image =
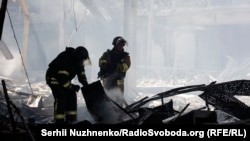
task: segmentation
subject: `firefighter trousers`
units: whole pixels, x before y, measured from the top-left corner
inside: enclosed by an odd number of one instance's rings
[[[77,120],[77,97],[76,92],[72,91],[56,85],[50,85],[54,99],[54,122],[57,124],[68,123],[72,123]]]

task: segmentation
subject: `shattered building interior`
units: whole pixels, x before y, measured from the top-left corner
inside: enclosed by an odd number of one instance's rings
[[[98,81],[97,74],[99,70],[98,65],[98,60],[101,54],[111,46],[112,39],[119,34],[128,40],[128,46],[124,49],[129,52],[132,60],[132,65],[127,75],[125,83],[125,97],[130,105],[124,109],[113,110],[116,105],[112,105],[107,116],[101,115],[104,119],[103,124],[118,124],[122,123],[133,124],[182,124],[186,123],[197,124],[201,123],[224,124],[249,124],[250,114],[249,104],[250,86],[250,60],[249,55],[250,47],[250,0],[138,0],[1,0],[1,20],[0,63],[1,67],[0,76],[3,85],[0,89],[0,113],[3,123],[9,121],[9,108],[16,112],[12,115],[16,123],[25,122],[31,124],[49,124],[53,122],[53,98],[50,90],[45,83],[45,72],[48,64],[57,54],[68,46],[73,47],[81,45],[86,47],[89,51],[92,64],[86,68],[88,80],[95,85]],[[88,110],[88,102],[80,92],[78,98],[78,120],[96,124]],[[122,120],[115,118],[119,116],[125,116]],[[6,94],[11,103],[6,102]],[[11,108],[7,107],[12,104]]]

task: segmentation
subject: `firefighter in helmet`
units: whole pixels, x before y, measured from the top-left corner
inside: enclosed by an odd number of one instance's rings
[[[119,105],[123,107],[128,105],[124,99],[124,81],[126,74],[127,71],[130,67],[131,63],[130,56],[128,52],[124,51],[124,46],[127,45],[127,42],[123,37],[119,36],[118,36],[114,38],[112,42],[113,47],[111,50],[109,49],[103,53],[101,57],[99,59],[99,64],[100,70],[98,73],[98,79],[99,77],[102,81],[104,88],[106,88],[108,90],[115,88],[119,88],[121,90],[123,99],[122,102],[123,103],[118,103]]]
[[[77,93],[80,89],[80,86],[72,83],[73,78],[77,77],[79,82],[84,86],[88,85],[87,76],[86,78],[85,71],[85,66],[91,64],[88,52],[86,48],[82,46],[78,46],[77,48],[70,47],[66,47],[66,49],[58,55],[55,59],[51,61],[46,72],[46,82],[51,89],[54,99],[54,122],[59,124],[64,123],[72,123],[76,121],[77,121]]]

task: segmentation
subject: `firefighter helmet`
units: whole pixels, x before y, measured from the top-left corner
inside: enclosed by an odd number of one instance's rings
[[[116,46],[117,45],[122,42],[122,43],[126,44],[127,42],[123,37],[119,36],[118,36],[114,38],[112,42],[112,45]]]
[[[78,46],[74,51],[73,56],[74,54],[74,56],[77,61],[81,61],[81,60],[89,62],[90,63],[86,63],[86,65],[89,64],[91,64],[90,61],[88,50],[86,48],[82,46]]]
[[[89,56],[88,52],[86,48],[82,46],[78,46],[74,51],[74,56],[75,58],[80,60],[89,58]]]

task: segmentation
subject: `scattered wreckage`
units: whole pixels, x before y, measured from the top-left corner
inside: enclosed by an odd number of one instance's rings
[[[193,125],[198,124],[210,124],[214,125],[223,124],[231,125],[238,124],[248,125],[250,120],[250,109],[246,104],[234,97],[237,96],[250,96],[250,80],[236,80],[227,82],[219,83],[213,82],[207,85],[203,84],[175,88],[155,95],[151,97],[145,97],[131,104],[124,108],[120,106],[114,101],[108,97],[104,90],[100,81],[96,81],[81,89],[85,102],[88,111],[95,121],[95,123],[92,123],[86,120],[75,123],[76,125],[87,124],[97,124],[128,125],[156,125],[185,124]],[[1,120],[0,124],[1,128],[0,134],[6,131],[17,132],[17,129],[27,130],[32,139],[32,134],[30,128],[34,128],[40,124],[47,124],[54,125],[51,121],[51,115],[44,110],[46,107],[43,102],[46,101],[40,97],[42,96],[33,96],[26,101],[26,103],[30,103],[29,106],[21,103],[12,102],[15,96],[10,97],[4,80],[2,80],[3,90],[2,88],[0,101],[1,107],[0,114]],[[198,96],[205,101],[204,107],[187,112],[185,112],[190,103],[188,104],[180,111],[174,109],[172,100],[165,102],[164,99],[181,94],[197,91],[202,92]],[[156,100],[161,100],[161,105],[151,108],[144,105]],[[22,96],[30,97],[31,95],[24,93],[19,93],[19,101]],[[40,123],[35,121],[45,121],[48,123]],[[36,103],[37,105],[32,107],[32,103]],[[209,108],[213,106],[213,111]]]
[[[237,80],[228,82],[220,83],[213,82],[208,85],[196,85],[181,87],[173,89],[157,94],[152,97],[146,97],[123,108],[117,104],[106,95],[99,81],[93,83],[88,86],[90,87],[86,89],[82,89],[88,110],[97,122],[101,124],[133,124],[137,125],[148,124],[215,124],[249,124],[248,121],[250,118],[250,108],[245,104],[236,98],[235,96],[250,96],[250,80]],[[176,111],[173,107],[173,101],[171,100],[168,102],[164,102],[164,98],[170,97],[175,95],[187,93],[194,91],[199,91],[202,93],[198,96],[206,102],[203,108],[197,109],[187,113],[184,113],[189,104],[188,104],[180,111]],[[161,100],[162,104],[153,108],[149,108],[145,106],[148,103],[155,100]],[[210,105],[214,106],[214,110],[210,110]],[[120,121],[116,123],[115,121]]]

